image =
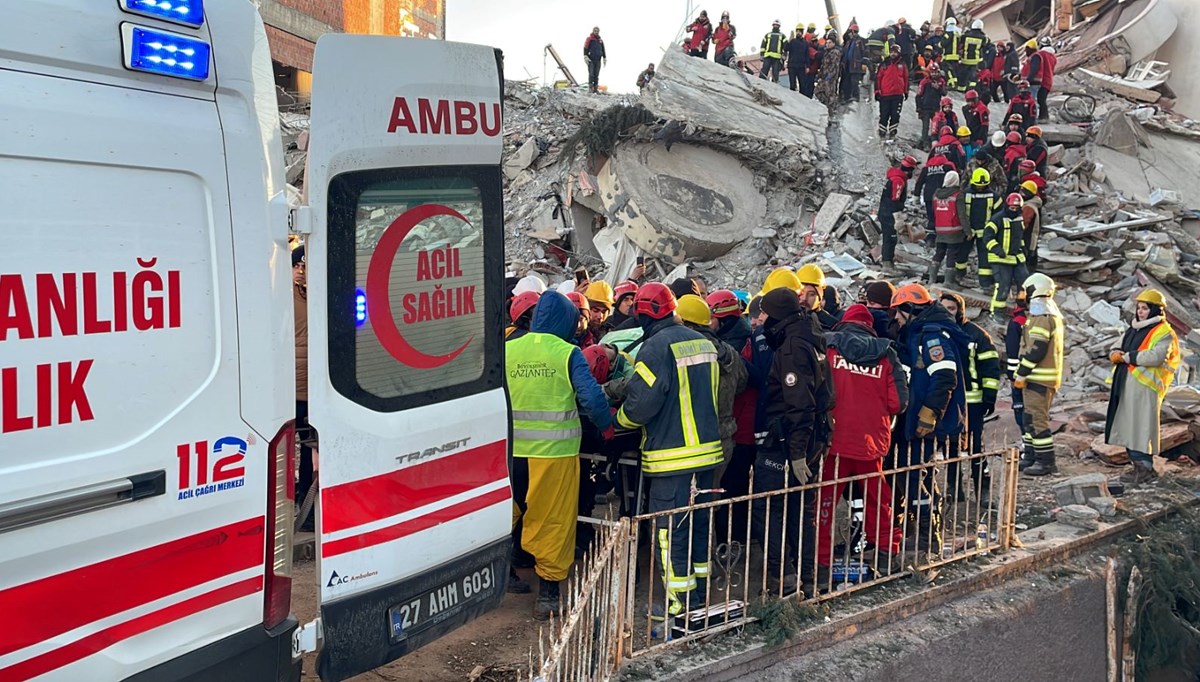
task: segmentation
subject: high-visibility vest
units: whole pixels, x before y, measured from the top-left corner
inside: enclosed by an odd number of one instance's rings
[[[1114,365],[1113,374],[1123,367],[1127,368],[1133,378],[1145,386],[1155,391],[1160,402],[1163,400],[1179,367],[1181,360],[1178,338],[1169,323],[1164,319],[1145,337],[1137,350],[1140,353],[1148,350],[1163,342],[1169,343],[1166,358],[1163,365],[1158,367],[1149,367],[1130,365]]]
[[[965,195],[966,210],[974,236],[981,238],[987,221],[998,207],[1000,200],[992,191],[968,191]]]
[[[772,58],[781,59],[783,55],[783,47],[787,37],[781,32],[772,31],[764,36],[761,46],[760,53],[763,58]]]
[[[578,455],[582,431],[573,385],[570,378],[569,363],[574,346],[551,334],[529,333],[505,344],[506,367],[513,422],[513,456],[531,458],[572,457]]]
[[[977,363],[984,360],[1000,358],[998,352],[994,350],[979,352],[978,343],[971,341],[968,345],[969,350],[968,357],[968,384],[966,392],[966,403],[971,404],[979,404],[983,402],[984,389],[997,390],[999,386],[998,380],[990,377],[981,377],[978,368]]]
[[[1053,313],[1043,315],[1029,315],[1022,332],[1021,355],[1025,355],[1035,341],[1040,340],[1049,343],[1049,349],[1039,362],[1034,363],[1022,357],[1019,367],[1028,370],[1027,381],[1058,389],[1062,383],[1062,377],[1064,346],[1064,329],[1062,317]]]
[[[969,66],[976,66],[982,62],[982,50],[986,38],[978,36],[972,35],[968,33],[963,37],[962,44],[962,55],[961,60],[962,64]]]
[[[962,232],[962,227],[957,208],[957,193],[944,198],[934,197],[933,202],[934,223],[936,235],[954,235]]]
[[[945,37],[943,57],[943,61],[960,61],[960,50],[961,46],[960,39],[960,33],[956,32],[946,32]]]
[[[1026,262],[1023,240],[1023,221],[1011,219],[1006,216],[1000,219],[999,223],[995,220],[990,221],[987,225],[995,234],[986,244],[989,263],[1014,265]],[[1004,256],[998,256],[991,251],[996,244],[1000,246]]]

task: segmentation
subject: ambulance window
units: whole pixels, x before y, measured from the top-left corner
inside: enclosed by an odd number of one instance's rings
[[[491,182],[495,168],[473,170],[437,169],[370,171],[339,176],[330,184],[329,313],[331,380],[340,393],[374,410],[391,411],[465,395],[500,386],[498,333],[485,321],[497,317],[502,283],[485,270],[485,262],[503,258],[499,200]]]

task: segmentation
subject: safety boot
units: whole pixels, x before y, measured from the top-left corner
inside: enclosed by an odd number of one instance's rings
[[[551,615],[561,615],[559,582],[539,579],[539,593],[533,609],[533,615],[536,620],[543,621],[549,619]]]
[[[940,271],[941,265],[938,261],[931,261],[927,268],[926,276],[929,284],[933,285],[937,283],[937,278]]]
[[[518,594],[527,594],[532,591],[532,587],[518,575],[514,568],[510,566],[510,570],[507,588],[507,593]]]
[[[878,124],[877,135],[881,141],[886,139],[888,127],[883,124]]]
[[[1134,462],[1132,470],[1121,475],[1119,480],[1127,486],[1137,486],[1157,479],[1159,476],[1158,472],[1151,466],[1147,466]]]
[[[1058,473],[1058,470],[1053,455],[1046,457],[1039,457],[1034,463],[1023,469],[1023,474],[1031,476],[1044,476]]]
[[[952,267],[947,273],[946,284],[948,288],[957,289],[959,286],[960,277],[963,272],[957,268]]]

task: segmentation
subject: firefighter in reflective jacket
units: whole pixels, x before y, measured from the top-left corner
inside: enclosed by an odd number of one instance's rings
[[[1029,314],[1022,333],[1019,362],[1012,385],[1024,393],[1023,434],[1025,449],[1018,468],[1028,475],[1041,476],[1057,473],[1054,438],[1050,426],[1049,413],[1057,391],[1061,386],[1065,335],[1062,315],[1053,299],[1055,284],[1051,278],[1041,273],[1036,273],[1026,278],[1023,285],[1029,302]]]
[[[642,285],[635,298],[634,313],[644,332],[633,375],[628,383],[626,398],[617,415],[617,423],[626,429],[642,429],[641,464],[643,474],[650,479],[649,512],[654,513],[708,501],[710,493],[694,494],[693,490],[713,489],[713,471],[722,461],[723,453],[718,422],[718,388],[719,372],[716,347],[702,335],[681,325],[674,316],[677,302],[669,287],[658,282]],[[656,544],[667,597],[666,613],[677,615],[704,602],[709,571],[709,511],[696,509],[687,515],[658,515],[655,526]],[[654,604],[651,617],[665,618],[661,604]]]
[[[961,41],[962,49],[960,64],[962,77],[961,84],[964,88],[975,88],[978,84],[978,73],[980,65],[984,59],[984,48],[990,42],[986,34],[983,30],[983,20],[976,19],[969,30],[963,34]]]
[[[995,211],[1000,208],[1000,197],[991,188],[991,175],[987,169],[975,168],[971,173],[968,187],[960,196],[966,219],[966,226],[975,245],[978,271],[979,289],[986,294],[992,294],[994,285],[993,274],[989,260],[989,254],[984,238],[985,227]]]
[[[942,57],[943,67],[947,72],[948,88],[960,91],[965,89],[961,82],[962,78],[961,73],[962,41],[963,35],[958,28],[956,19],[952,17],[945,21],[945,34],[943,40],[943,52]]]
[[[995,320],[1002,321],[1002,312],[1006,307],[1012,283],[1023,281],[1027,275],[1025,264],[1026,260],[1023,235],[1024,227],[1022,210],[1023,202],[1019,194],[1013,193],[1006,198],[1004,211],[993,215],[986,225],[984,232],[985,246],[989,253],[989,265],[993,271],[995,281],[991,306],[991,314]]]
[[[915,529],[917,548],[941,557],[941,502],[932,465],[935,450],[940,443],[947,456],[957,456],[958,442],[966,426],[965,371],[962,360],[970,339],[946,309],[933,301],[925,287],[914,283],[899,287],[891,300],[896,321],[900,328],[899,348],[901,361],[910,369],[910,400],[904,424],[909,448],[897,459],[900,466],[927,465],[901,475],[895,482],[906,502],[905,527],[910,535]]]
[[[966,362],[966,397],[970,454],[983,453],[983,420],[994,412],[1001,371],[999,356],[990,334],[976,323],[966,319],[964,299],[956,293],[944,292],[941,296],[941,304],[950,312],[969,338]],[[985,503],[990,497],[990,472],[985,459],[971,460],[971,475],[977,499]],[[960,502],[966,499],[965,488],[961,484],[958,462],[950,462],[947,466],[948,493]]]
[[[773,82],[778,83],[787,36],[780,31],[780,20],[774,20],[771,32],[765,34],[760,47],[760,55],[763,59],[759,75],[760,80],[769,78]]]
[[[512,406],[514,523],[522,522],[521,547],[535,557],[535,571],[540,578],[539,595],[534,607],[534,617],[542,621],[559,610],[559,582],[566,578],[574,558],[580,465],[578,456],[582,432],[577,402],[608,440],[613,436],[613,419],[604,393],[593,377],[581,350],[572,344],[580,312],[575,304],[559,293],[552,291],[544,293],[536,304],[529,333],[505,343],[508,388]]]

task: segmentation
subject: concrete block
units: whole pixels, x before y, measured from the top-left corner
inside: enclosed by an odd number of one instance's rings
[[[1116,499],[1111,497],[1095,497],[1087,499],[1087,505],[1099,512],[1102,517],[1112,517],[1116,515]]]
[[[1063,506],[1072,505],[1085,505],[1090,498],[1111,497],[1106,476],[1100,472],[1076,476],[1056,484],[1053,488],[1058,504]]]
[[[1061,523],[1086,530],[1095,530],[1099,528],[1099,524],[1100,512],[1093,508],[1088,506],[1076,504],[1072,504],[1064,507],[1056,514],[1056,521]]]

